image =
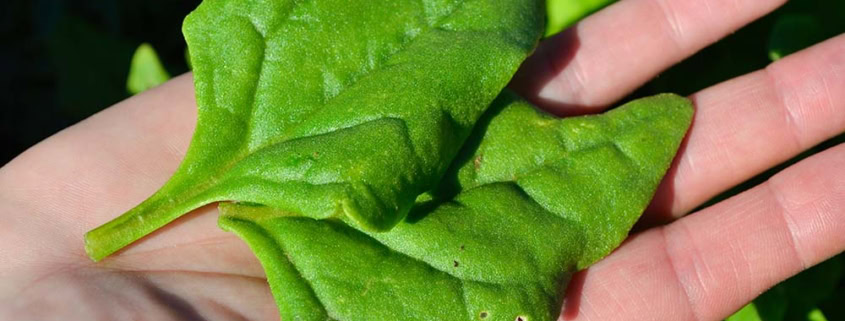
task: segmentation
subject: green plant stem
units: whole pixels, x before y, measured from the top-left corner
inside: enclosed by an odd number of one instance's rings
[[[206,204],[215,201],[209,190],[185,189],[177,189],[183,193],[173,194],[174,189],[166,186],[149,198],[129,211],[114,219],[92,230],[85,234],[85,251],[92,260],[97,262],[160,228],[187,213]]]

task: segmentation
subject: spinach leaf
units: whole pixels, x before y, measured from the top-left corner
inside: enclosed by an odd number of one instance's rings
[[[361,231],[339,220],[316,220],[261,206],[221,204],[220,226],[242,237],[260,259],[284,320],[554,320],[558,317],[563,289],[575,271],[585,268],[617,247],[649,202],[662,176],[669,166],[690,123],[693,112],[689,100],[673,95],[662,95],[636,101],[600,116],[587,116],[560,120],[542,113],[508,92],[502,94],[477,128],[463,154],[438,190],[420,198],[409,216],[389,232]]]
[[[530,108],[514,95],[506,92],[497,99],[496,104],[509,107],[495,107],[486,115],[460,155],[459,160],[432,194],[434,199],[447,199],[461,191],[496,182],[513,182],[546,209],[582,224],[589,230],[587,251],[592,252],[582,258],[578,268],[586,267],[606,255],[626,237],[628,231],[652,198],[654,190],[667,170],[690,123],[693,111],[687,99],[671,94],[663,94],[637,100],[599,116],[587,116],[558,119]]]
[[[345,217],[364,230],[389,230],[407,214],[417,196],[437,184],[475,123],[534,47],[543,31],[543,0],[488,0],[364,1],[351,5],[345,0],[310,1],[206,0],[186,18],[183,29],[190,51],[199,108],[198,124],[192,143],[180,168],[158,192],[132,210],[86,234],[86,252],[97,261],[203,204],[224,200],[251,202],[314,218]]]

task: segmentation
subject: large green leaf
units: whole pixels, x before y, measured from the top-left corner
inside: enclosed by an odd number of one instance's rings
[[[554,320],[558,317],[563,289],[573,273],[600,259],[618,246],[650,200],[660,180],[668,168],[691,121],[692,109],[688,100],[670,94],[639,100],[600,116],[587,116],[560,120],[544,114],[509,93],[502,94],[464,148],[464,155],[439,191],[419,200],[409,216],[389,232],[360,231],[337,219],[316,220],[265,207],[222,203],[220,226],[243,237],[261,261],[284,320]]]
[[[184,21],[184,32],[190,49],[199,108],[198,127],[182,165],[162,189],[134,209],[85,235],[87,252],[97,261],[195,208],[219,200],[234,200],[263,204],[311,218],[346,217],[365,230],[388,230],[405,216],[418,195],[431,188],[440,179],[480,115],[501,90],[543,33],[543,0],[493,0],[361,1],[352,6],[347,0],[311,1],[275,0],[206,0]]]

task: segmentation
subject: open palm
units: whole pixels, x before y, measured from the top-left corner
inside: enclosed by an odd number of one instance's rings
[[[723,83],[691,96],[698,110],[688,139],[643,221],[644,228],[610,256],[576,276],[569,289],[562,316],[566,320],[720,320],[772,285],[845,250],[845,146],[837,146],[800,162],[753,189],[694,214],[680,218],[711,197],[845,130],[845,36],[839,36],[758,71]],[[187,75],[114,106],[42,142],[0,170],[0,320],[268,320],[279,318],[259,263],[241,239],[216,227],[216,208],[210,205],[182,218],[100,263],[92,263],[85,254],[81,235],[139,203],[165,182],[183,157],[197,118],[191,77]],[[722,0],[622,0],[546,42],[522,68],[511,86],[536,103],[560,115],[600,111],[671,65],[782,4],[783,0],[734,1]]]

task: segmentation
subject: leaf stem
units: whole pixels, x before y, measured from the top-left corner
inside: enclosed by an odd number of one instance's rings
[[[184,193],[172,193],[173,189],[166,186],[149,198],[129,211],[114,219],[92,230],[85,234],[85,251],[92,260],[97,262],[160,228],[187,213],[206,204],[213,202],[206,190],[188,189],[181,189]]]

